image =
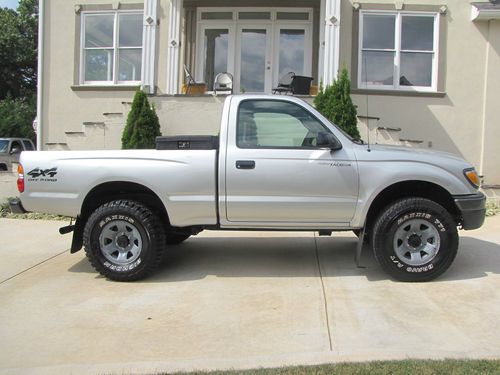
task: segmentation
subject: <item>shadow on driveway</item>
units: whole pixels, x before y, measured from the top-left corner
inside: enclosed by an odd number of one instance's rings
[[[203,279],[211,275],[219,278],[248,277],[319,277],[314,238],[309,237],[193,237],[182,244],[170,247],[166,252],[162,263],[152,276],[141,282],[145,283],[190,281]],[[378,266],[368,246],[364,248],[361,264],[367,268],[357,268],[354,262],[354,256],[357,243],[356,237],[320,237],[316,240],[322,276],[331,278],[338,277],[365,276],[368,281],[386,280],[389,278]],[[500,274],[500,245],[470,237],[461,237],[457,257],[448,271],[435,281],[465,280],[485,277],[489,273]],[[78,272],[93,273],[100,277],[85,258],[71,266],[69,272]]]

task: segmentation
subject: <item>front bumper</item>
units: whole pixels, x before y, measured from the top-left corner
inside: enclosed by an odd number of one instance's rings
[[[482,226],[485,220],[486,208],[485,209],[486,198],[484,194],[479,192],[475,194],[456,196],[453,197],[461,216],[463,229],[468,230],[476,229]]]

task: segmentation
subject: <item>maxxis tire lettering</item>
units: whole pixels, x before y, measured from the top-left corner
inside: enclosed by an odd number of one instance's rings
[[[96,209],[90,216],[86,222],[83,235],[85,252],[92,266],[105,277],[117,281],[133,281],[145,278],[157,267],[161,260],[163,251],[166,245],[165,229],[157,216],[146,206],[138,202],[130,200],[115,200],[104,204]],[[107,254],[108,258],[104,255],[100,247],[99,237],[106,225],[114,221],[129,222],[141,236],[142,240],[141,250],[137,258],[129,263],[121,262],[113,263]]]
[[[452,263],[457,253],[458,245],[458,236],[456,223],[447,210],[435,202],[424,198],[404,198],[392,203],[381,212],[376,220],[371,233],[372,247],[375,258],[385,272],[400,281],[428,281],[436,278],[446,271]],[[435,232],[439,237],[439,248],[435,255],[426,263],[415,265],[405,263],[394,251],[393,241],[396,231],[399,227],[404,226],[406,221],[425,221],[434,228]]]

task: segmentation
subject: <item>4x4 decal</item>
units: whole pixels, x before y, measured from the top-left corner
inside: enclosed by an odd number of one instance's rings
[[[37,167],[26,174],[30,176],[32,181],[33,181],[41,177],[39,181],[56,181],[58,180],[54,178],[57,174],[57,167],[52,168],[48,169],[41,169]]]

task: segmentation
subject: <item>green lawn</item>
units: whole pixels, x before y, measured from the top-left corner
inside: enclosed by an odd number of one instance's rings
[[[225,375],[241,374],[246,375],[307,375],[311,374],[318,375],[418,375],[473,375],[500,374],[500,360],[444,360],[440,361],[434,360],[406,360],[402,361],[387,361],[360,363],[346,363],[312,366],[294,367],[290,367],[274,369],[264,369],[241,371],[217,371],[208,373],[204,372],[198,372],[186,373],[192,375],[196,374]]]

